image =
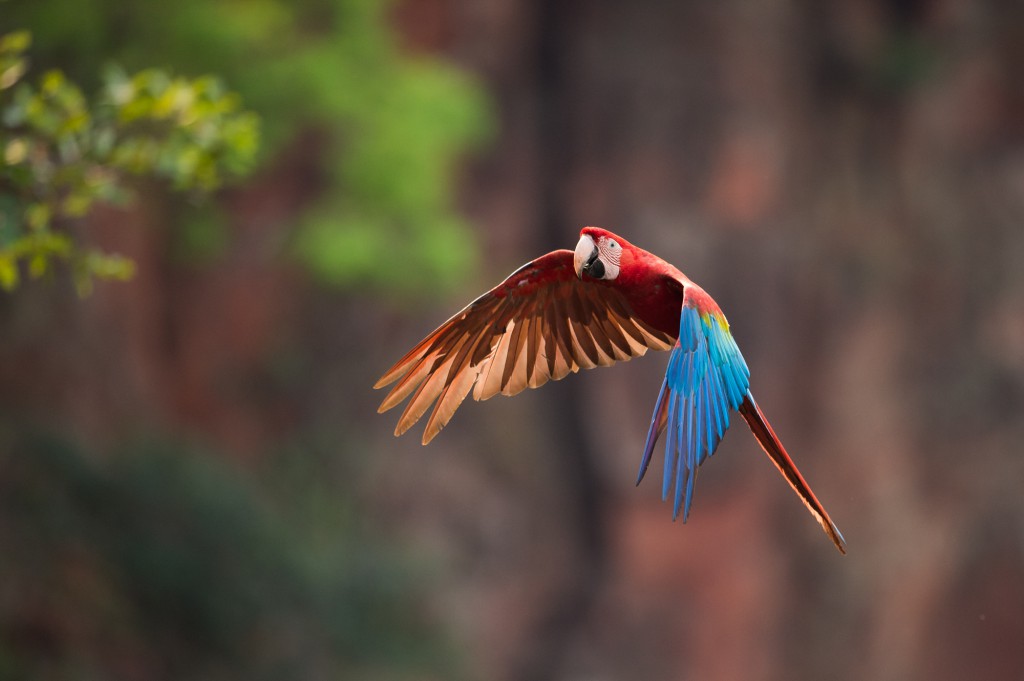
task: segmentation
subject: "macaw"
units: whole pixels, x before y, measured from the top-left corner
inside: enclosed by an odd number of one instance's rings
[[[438,327],[389,369],[374,386],[378,389],[397,382],[378,408],[382,414],[412,395],[396,426],[395,436],[403,434],[433,406],[422,440],[424,446],[439,433],[471,390],[475,400],[485,400],[499,393],[510,396],[583,369],[609,365],[643,355],[649,349],[670,351],[667,371],[657,398],[642,455],[636,484],[644,478],[660,435],[665,434],[662,498],[666,500],[674,481],[673,519],[689,515],[698,467],[713,454],[730,424],[730,411],[739,412],[766,453],[841,553],[845,553],[845,540],[796,467],[750,392],[749,370],[718,304],[676,267],[607,230],[590,226],[583,228],[575,250],[559,249],[529,262]]]

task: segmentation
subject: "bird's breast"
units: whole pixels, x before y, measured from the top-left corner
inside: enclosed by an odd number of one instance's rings
[[[673,278],[659,273],[648,276],[635,277],[623,282],[622,289],[634,313],[637,317],[650,326],[674,338],[678,337],[684,286]]]

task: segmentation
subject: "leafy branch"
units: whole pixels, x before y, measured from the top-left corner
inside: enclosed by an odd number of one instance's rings
[[[70,228],[99,202],[125,203],[131,196],[127,183],[131,175],[164,179],[173,189],[205,194],[251,169],[259,143],[259,120],[255,114],[242,109],[239,96],[226,90],[219,80],[211,76],[189,80],[153,68],[130,76],[117,67],[108,67],[102,75],[102,86],[91,104],[78,86],[57,70],[46,71],[36,86],[25,82],[30,33],[22,31],[0,36],[0,284],[3,289],[13,291],[27,274],[35,279],[53,270],[55,261],[68,262],[79,294],[91,292],[93,278],[126,280],[132,276],[135,264],[128,258],[87,246]]]

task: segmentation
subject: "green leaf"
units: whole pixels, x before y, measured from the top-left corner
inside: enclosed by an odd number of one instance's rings
[[[0,59],[0,90],[7,89],[13,86],[19,81],[26,71],[28,66],[27,60],[19,58],[11,58],[5,57]]]
[[[63,201],[61,205],[62,213],[68,217],[81,217],[87,214],[93,203],[93,197],[89,191],[80,189],[69,194]]]
[[[25,138],[21,137],[16,137],[9,140],[4,150],[4,160],[7,165],[12,166],[22,163],[26,159],[29,147]]]
[[[26,208],[24,213],[26,224],[30,229],[40,231],[48,228],[52,215],[52,209],[50,205],[40,202],[30,203]]]
[[[90,273],[98,278],[126,281],[132,278],[135,273],[135,265],[132,260],[118,254],[109,254],[96,251],[92,251],[86,255],[87,266]]]
[[[18,54],[27,50],[30,46],[32,41],[31,32],[26,30],[19,30],[0,36],[0,53],[5,54]]]
[[[39,278],[47,272],[49,263],[49,259],[46,253],[40,252],[32,254],[29,260],[29,273],[32,278]]]
[[[19,280],[18,268],[16,262],[9,254],[0,252],[0,286],[6,291],[11,291],[17,287]]]

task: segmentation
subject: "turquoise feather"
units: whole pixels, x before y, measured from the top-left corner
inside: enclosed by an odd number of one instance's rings
[[[662,495],[666,500],[674,482],[673,517],[677,518],[681,510],[685,523],[691,506],[697,469],[716,449],[729,425],[729,411],[738,409],[749,389],[749,370],[722,316],[716,312],[700,312],[693,305],[683,304],[678,341],[670,356],[668,368],[652,421],[638,478],[642,478],[658,435],[659,416],[664,400],[668,400],[666,420],[665,455]]]

